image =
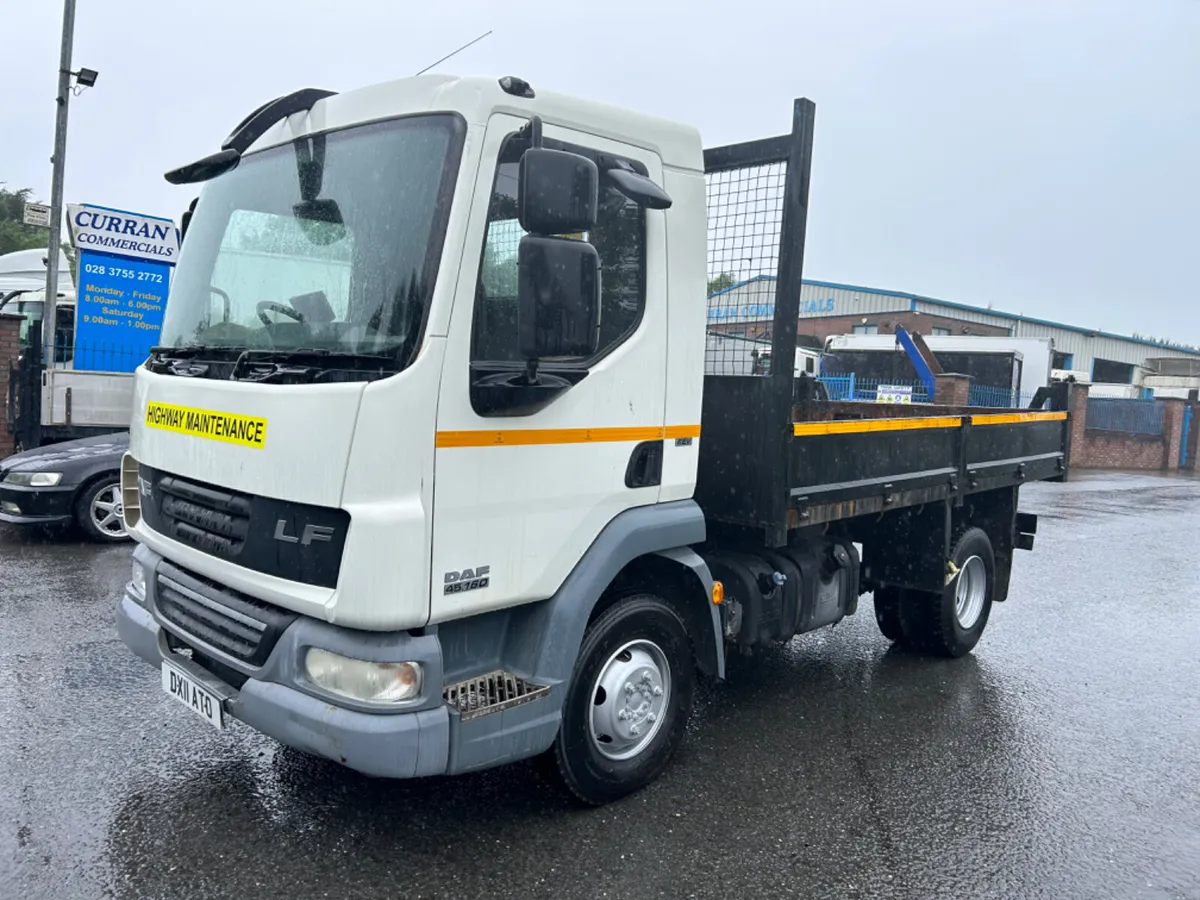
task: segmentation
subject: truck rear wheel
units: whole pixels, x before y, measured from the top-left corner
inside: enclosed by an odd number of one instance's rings
[[[981,528],[969,528],[960,535],[951,551],[950,560],[955,568],[953,576],[941,592],[904,591],[901,607],[901,618],[904,629],[915,647],[929,653],[951,657],[960,657],[971,651],[978,642],[986,626],[991,610],[994,579],[994,556],[990,539]]]
[[[884,637],[893,642],[903,645],[907,643],[907,638],[904,632],[901,614],[901,606],[903,598],[903,589],[896,587],[879,587],[873,593],[876,623]]]
[[[682,738],[692,704],[695,684],[695,664],[689,636],[683,620],[665,600],[648,593],[625,598],[601,614],[586,631],[564,705],[559,734],[551,751],[559,777],[576,797],[590,805],[601,805],[644,787],[662,772]]]

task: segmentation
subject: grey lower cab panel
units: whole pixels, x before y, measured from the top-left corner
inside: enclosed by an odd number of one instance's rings
[[[454,774],[486,768],[538,755],[551,746],[557,734],[561,718],[561,707],[566,685],[557,685],[533,701],[505,708],[495,713],[464,720],[457,711],[447,707],[449,722],[449,762],[446,773]]]

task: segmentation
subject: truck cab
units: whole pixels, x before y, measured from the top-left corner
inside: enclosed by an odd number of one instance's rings
[[[465,662],[428,651],[451,622],[454,638],[500,658],[518,652],[512,609],[554,597],[587,557],[611,567],[614,543],[631,559],[703,539],[704,521],[694,500],[704,345],[704,182],[700,138],[694,129],[495,80],[425,76],[320,100],[311,108],[278,119],[245,150],[235,168],[205,183],[187,229],[158,352],[137,372],[130,454],[125,464],[126,516],[159,623],[140,605],[143,635],[207,634],[212,657],[230,669],[262,670],[262,649],[244,648],[211,622],[209,600],[268,611],[273,621],[305,620],[317,649],[338,647],[359,659],[402,648],[424,687],[399,708],[420,712],[374,725],[422,723],[443,748],[406,759],[406,775],[446,771],[447,715],[442,683]],[[638,204],[601,179],[595,223],[581,237],[599,251],[599,327],[594,346],[541,361],[537,388],[526,384],[518,318],[519,170],[533,115],[542,119],[542,145],[644,176],[670,194],[674,216]],[[286,691],[318,711],[329,689],[235,678],[246,718]],[[571,675],[552,659],[575,650],[548,643],[521,651],[525,681],[552,689]],[[504,739],[541,744],[557,724],[543,713]],[[466,746],[451,767],[477,767],[494,751]],[[372,751],[359,768],[397,773]],[[282,718],[263,730],[291,728]]]

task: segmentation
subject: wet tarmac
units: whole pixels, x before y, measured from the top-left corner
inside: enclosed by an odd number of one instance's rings
[[[103,548],[0,530],[0,898],[608,897],[1200,898],[1200,479],[1091,473],[1070,484],[1027,487],[1022,507],[1043,516],[1034,554],[1019,554],[1009,602],[997,607],[975,655],[958,661],[925,660],[891,650],[874,626],[868,597],[854,619],[758,657],[733,661],[730,682],[703,694],[687,741],[666,775],[647,791],[605,809],[581,811],[550,789],[528,763],[463,778],[394,783],[369,779],[285,749],[237,724],[220,734],[162,693],[156,671],[130,656],[113,632],[114,601],[128,573],[129,548]]]

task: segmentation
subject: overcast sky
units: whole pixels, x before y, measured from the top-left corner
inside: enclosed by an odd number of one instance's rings
[[[309,85],[341,91],[413,73],[488,28],[495,34],[436,70],[461,74],[519,74],[534,84],[693,123],[710,146],[787,131],[792,97],[807,96],[817,103],[817,130],[805,275],[810,278],[900,290],[1125,333],[1138,332],[1200,345],[1200,0],[914,0],[610,2],[402,3],[395,0],[208,0],[203,4],[138,0],[78,0],[74,64],[99,70],[98,84],[72,101],[65,198],[177,218],[194,192],[166,185],[161,172],[215,150],[236,122],[263,101]],[[4,0],[0,6],[0,179],[48,201],[61,5],[57,0]]]

